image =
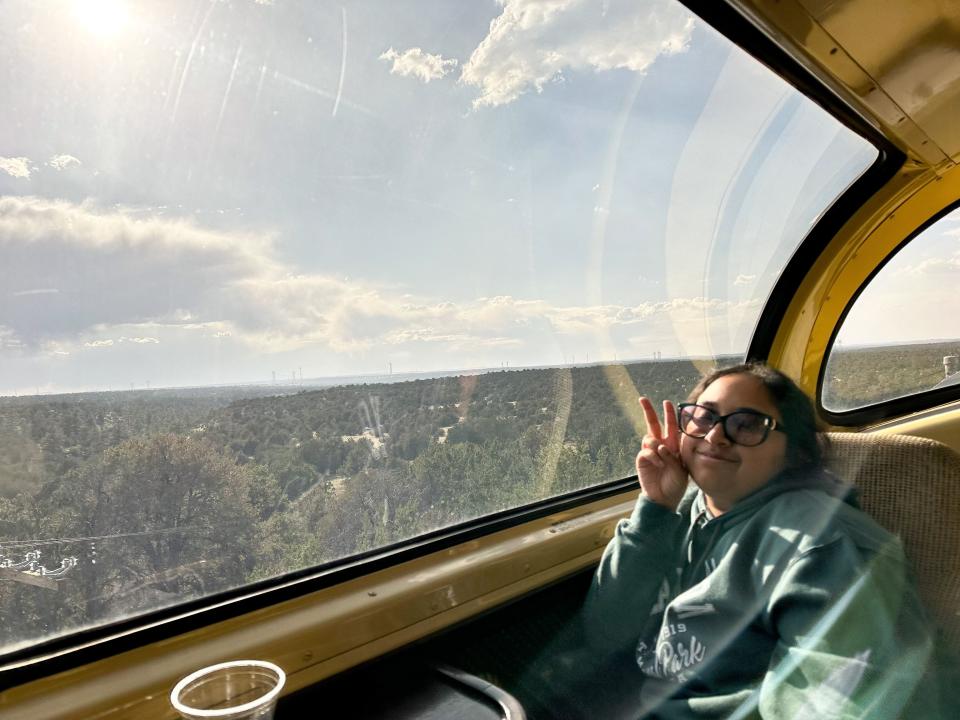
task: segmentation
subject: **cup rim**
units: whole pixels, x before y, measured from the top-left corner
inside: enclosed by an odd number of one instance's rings
[[[205,667],[195,671],[180,680],[174,687],[170,695],[171,705],[179,712],[205,718],[227,717],[234,714],[251,710],[273,701],[277,696],[285,684],[286,675],[282,668],[271,662],[258,660],[235,660],[221,663]],[[227,708],[213,709],[200,709],[185,705],[178,698],[179,693],[190,683],[203,676],[219,670],[242,666],[249,667],[258,667],[272,671],[278,675],[277,685],[264,695],[245,704]]]

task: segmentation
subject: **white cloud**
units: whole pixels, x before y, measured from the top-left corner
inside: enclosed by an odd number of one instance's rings
[[[945,275],[951,278],[956,278],[960,270],[960,252],[950,257],[944,257],[930,258],[915,264],[903,267],[895,274],[919,277],[924,277],[941,275]]]
[[[425,53],[419,48],[412,48],[400,53],[392,47],[378,57],[382,60],[392,62],[391,73],[406,77],[412,76],[418,78],[426,83],[443,77],[453,70],[459,63],[456,59],[444,59],[438,54]]]
[[[114,347],[126,343],[130,343],[141,345],[159,344],[160,340],[154,337],[135,337],[121,336],[115,340],[112,338],[105,338],[83,342],[83,346],[87,348],[97,349]],[[45,343],[44,347],[47,353],[62,355],[67,355],[70,353],[61,349],[62,344],[55,341]],[[99,328],[101,331],[109,328]]]
[[[0,324],[0,351],[20,350],[23,345],[22,341],[16,336],[12,329],[4,327]]]
[[[0,283],[14,299],[0,304],[0,346],[10,352],[118,348],[125,343],[174,347],[179,342],[195,343],[202,338],[227,338],[258,352],[283,352],[309,347],[336,353],[352,353],[391,348],[397,351],[420,348],[430,353],[463,353],[463,358],[499,348],[518,348],[531,355],[546,345],[592,346],[600,336],[637,343],[651,337],[672,338],[675,328],[725,322],[727,318],[745,312],[746,304],[713,299],[684,298],[626,306],[614,305],[556,306],[543,300],[498,296],[458,302],[409,293],[403,287],[386,287],[318,274],[296,274],[276,258],[269,238],[210,231],[185,221],[139,218],[122,210],[104,211],[91,206],[28,198],[0,197],[0,255],[7,260],[0,270]]]
[[[396,331],[385,338],[386,343],[390,345],[404,345],[410,343],[437,343],[452,351],[465,350],[474,351],[478,348],[513,347],[521,345],[522,341],[516,338],[502,337],[489,337],[473,335],[466,333],[442,333],[430,328],[419,327]]]
[[[180,323],[192,314],[199,314],[202,320],[216,320],[220,289],[248,277],[274,271],[267,238],[212,232],[183,221],[136,218],[122,211],[105,211],[88,204],[78,205],[63,201],[11,196],[0,199],[0,286],[16,300],[0,303],[0,326],[6,326],[29,346],[46,339],[78,337],[94,327],[161,320]]]
[[[60,154],[52,157],[47,161],[47,165],[57,170],[62,170],[67,167],[74,164],[79,165],[81,164],[80,160],[71,155],[65,154]]]
[[[756,275],[738,274],[733,283],[736,286],[745,286],[753,283],[756,279]]]
[[[488,34],[473,52],[461,73],[461,82],[480,88],[480,95],[474,102],[474,107],[497,106],[511,102],[530,90],[541,91],[546,83],[559,79],[563,71],[626,69],[643,73],[659,56],[677,53],[686,49],[694,24],[692,16],[678,3],[665,0],[500,0],[504,10],[491,24]]]
[[[330,323],[324,332],[325,339],[337,350],[366,350],[382,345],[397,345],[416,342],[443,345],[445,349],[476,348],[541,344],[565,337],[575,341],[594,339],[599,335],[645,333],[657,324],[665,332],[673,322],[697,322],[721,320],[756,303],[742,303],[700,298],[679,298],[671,301],[644,303],[630,307],[614,305],[592,306],[555,306],[541,300],[528,300],[504,296],[481,298],[465,303],[398,303],[396,298],[374,290],[339,305],[329,316]]]
[[[0,170],[15,178],[28,179],[31,173],[30,158],[22,157],[0,157]]]
[[[56,294],[60,291],[56,288],[36,288],[17,291],[11,293],[12,296],[17,297],[33,295]]]

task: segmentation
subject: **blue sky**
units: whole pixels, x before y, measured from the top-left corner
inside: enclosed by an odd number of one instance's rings
[[[66,13],[59,4],[0,2],[0,79],[6,111],[0,117],[0,394],[261,381],[301,368],[305,377],[382,372],[527,365],[605,359],[743,351],[765,294],[812,220],[872,161],[875,151],[675,4],[661,1],[535,0],[340,3],[77,0]]]

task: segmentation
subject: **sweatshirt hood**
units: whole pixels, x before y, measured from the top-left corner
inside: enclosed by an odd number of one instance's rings
[[[777,495],[794,490],[819,490],[833,497],[837,497],[853,507],[860,508],[856,488],[825,469],[803,469],[786,471],[777,475],[761,488],[737,502],[732,508],[716,519],[726,524],[745,517]],[[691,519],[695,521],[702,516],[711,517],[702,490],[697,490],[691,508]]]

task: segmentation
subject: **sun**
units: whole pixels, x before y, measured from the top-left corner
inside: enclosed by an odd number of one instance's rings
[[[127,24],[129,19],[129,12],[126,3],[121,0],[74,0],[74,13],[79,22],[90,32],[100,36],[114,36],[120,33]]]

